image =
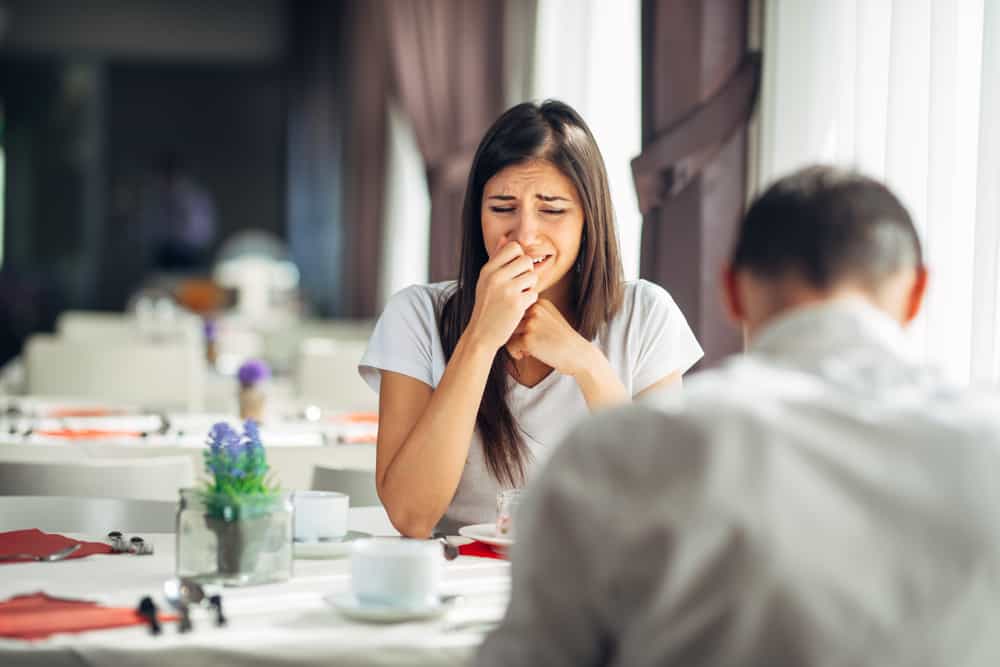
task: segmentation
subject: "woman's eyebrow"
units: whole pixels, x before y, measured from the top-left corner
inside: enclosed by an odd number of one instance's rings
[[[486,199],[495,199],[503,201],[512,201],[516,199],[516,197],[512,195],[491,195]]]
[[[536,198],[546,202],[559,201],[572,202],[568,198],[556,195],[550,195],[536,194]]]

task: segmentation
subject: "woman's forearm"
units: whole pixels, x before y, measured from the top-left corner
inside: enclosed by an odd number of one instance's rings
[[[467,334],[460,338],[442,377],[426,408],[388,465],[379,485],[379,494],[395,527],[406,536],[427,537],[444,514],[452,499],[463,472],[475,426],[476,418],[496,350]]]
[[[588,348],[580,368],[573,375],[591,411],[629,402],[631,398],[623,384],[606,358],[598,348],[587,342]]]

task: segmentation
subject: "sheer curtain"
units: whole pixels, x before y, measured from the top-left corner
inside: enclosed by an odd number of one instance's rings
[[[928,360],[957,381],[996,384],[1000,376],[1000,316],[998,278],[1000,207],[1000,95],[995,88],[1000,79],[1000,2],[992,0],[768,0],[764,12],[764,71],[760,114],[759,185],[808,163],[823,162],[851,166],[884,180],[900,195],[916,221],[924,243],[932,280],[924,313],[910,330],[913,342]]]
[[[641,59],[640,0],[608,2],[601,0],[538,0],[535,49],[533,95],[535,99],[557,98],[573,106],[583,117],[594,134],[605,161],[617,220],[619,238],[626,279],[638,278],[641,223],[629,162],[641,151]]]

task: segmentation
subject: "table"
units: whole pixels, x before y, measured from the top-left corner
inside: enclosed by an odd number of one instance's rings
[[[480,622],[499,621],[507,605],[510,581],[509,562],[461,556],[445,565],[443,594],[460,594],[462,598],[444,617],[430,621],[389,625],[369,625],[345,620],[323,602],[322,596],[349,590],[349,560],[295,560],[295,577],[287,583],[224,590],[223,597],[229,626],[215,629],[208,613],[193,616],[195,631],[181,636],[172,623],[166,626],[162,635],[153,638],[144,626],[59,636],[35,643],[0,639],[0,665],[132,667],[170,665],[210,665],[214,667],[265,665],[465,665],[483,639],[487,626]],[[162,582],[173,575],[173,534],[143,535],[156,545],[155,556],[93,556],[75,561],[0,565],[0,599],[40,590],[56,596],[92,599],[110,605],[135,606],[142,595],[157,593],[157,604],[163,609]],[[349,528],[381,535],[395,534],[382,508],[351,508]]]

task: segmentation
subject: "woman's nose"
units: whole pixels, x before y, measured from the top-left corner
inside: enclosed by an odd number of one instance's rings
[[[510,233],[510,239],[519,243],[524,247],[529,247],[533,244],[538,234],[539,227],[537,218],[533,212],[520,212],[516,226]]]

